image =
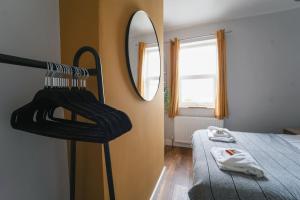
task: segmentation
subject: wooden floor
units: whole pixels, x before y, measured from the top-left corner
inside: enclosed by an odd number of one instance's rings
[[[166,170],[164,176],[163,176],[154,199],[157,200],[189,200],[187,192],[190,188],[192,184],[192,149],[188,148],[172,147],[167,146],[165,149],[165,162]]]

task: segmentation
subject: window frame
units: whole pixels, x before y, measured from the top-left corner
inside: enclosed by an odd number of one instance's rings
[[[212,91],[214,96],[215,97],[213,102],[204,102],[200,103],[196,102],[183,102],[181,97],[182,87],[182,80],[192,80],[209,79],[213,79],[213,87],[216,88],[217,75],[217,66],[214,74],[208,74],[188,75],[180,75],[179,73],[179,108],[201,108],[214,109],[215,107],[216,93],[216,89]],[[205,46],[212,43],[212,40],[215,44],[217,49],[217,42],[216,37],[212,36],[210,37],[206,37],[201,39],[196,40],[194,39],[180,44],[180,50],[186,48],[191,48],[199,46]],[[180,51],[179,53],[179,60],[180,58]],[[217,58],[215,62],[218,62]],[[181,71],[180,68],[179,71]]]

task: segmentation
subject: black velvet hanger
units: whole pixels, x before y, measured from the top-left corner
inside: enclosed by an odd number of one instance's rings
[[[75,95],[71,95],[72,91],[66,92],[58,88],[52,89],[44,89],[38,92],[30,103],[13,112],[11,119],[11,123],[14,128],[24,130],[33,133],[43,135],[51,136],[51,131],[54,138],[57,137],[59,133],[59,138],[64,138],[88,141],[94,140],[94,142],[100,142],[102,143],[107,142],[123,134],[131,129],[131,124],[126,114],[104,104],[97,103],[92,101],[82,101],[82,103],[78,102],[79,98]],[[53,117],[53,109],[61,107],[75,113],[93,122],[94,123],[81,122],[64,119],[58,119]],[[48,112],[52,110],[52,117],[48,118]]]

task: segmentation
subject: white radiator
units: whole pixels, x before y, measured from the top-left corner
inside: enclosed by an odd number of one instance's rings
[[[209,126],[214,126],[223,127],[224,125],[223,120],[219,120],[215,118],[211,117],[201,117],[183,116],[179,116],[174,118],[174,142],[177,143],[182,143],[191,144],[191,142],[192,134],[197,130],[201,129],[205,129]]]

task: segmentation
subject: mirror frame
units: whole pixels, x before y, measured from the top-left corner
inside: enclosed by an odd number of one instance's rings
[[[127,69],[130,77],[131,83],[134,88],[135,91],[140,98],[144,101],[149,101],[149,102],[153,100],[157,94],[160,87],[161,77],[162,71],[161,73],[162,65],[161,51],[156,29],[153,22],[147,13],[143,10],[136,10],[131,16],[128,22],[126,30],[125,47],[126,59]],[[143,12],[148,18],[151,23],[152,26],[154,31],[156,40],[158,45],[159,54],[159,58],[160,66],[159,64],[160,71],[159,80],[156,92],[155,93],[151,99],[145,99],[139,92],[135,83],[134,78],[132,74],[130,62],[129,49],[129,34],[132,21],[135,15],[140,12]]]

